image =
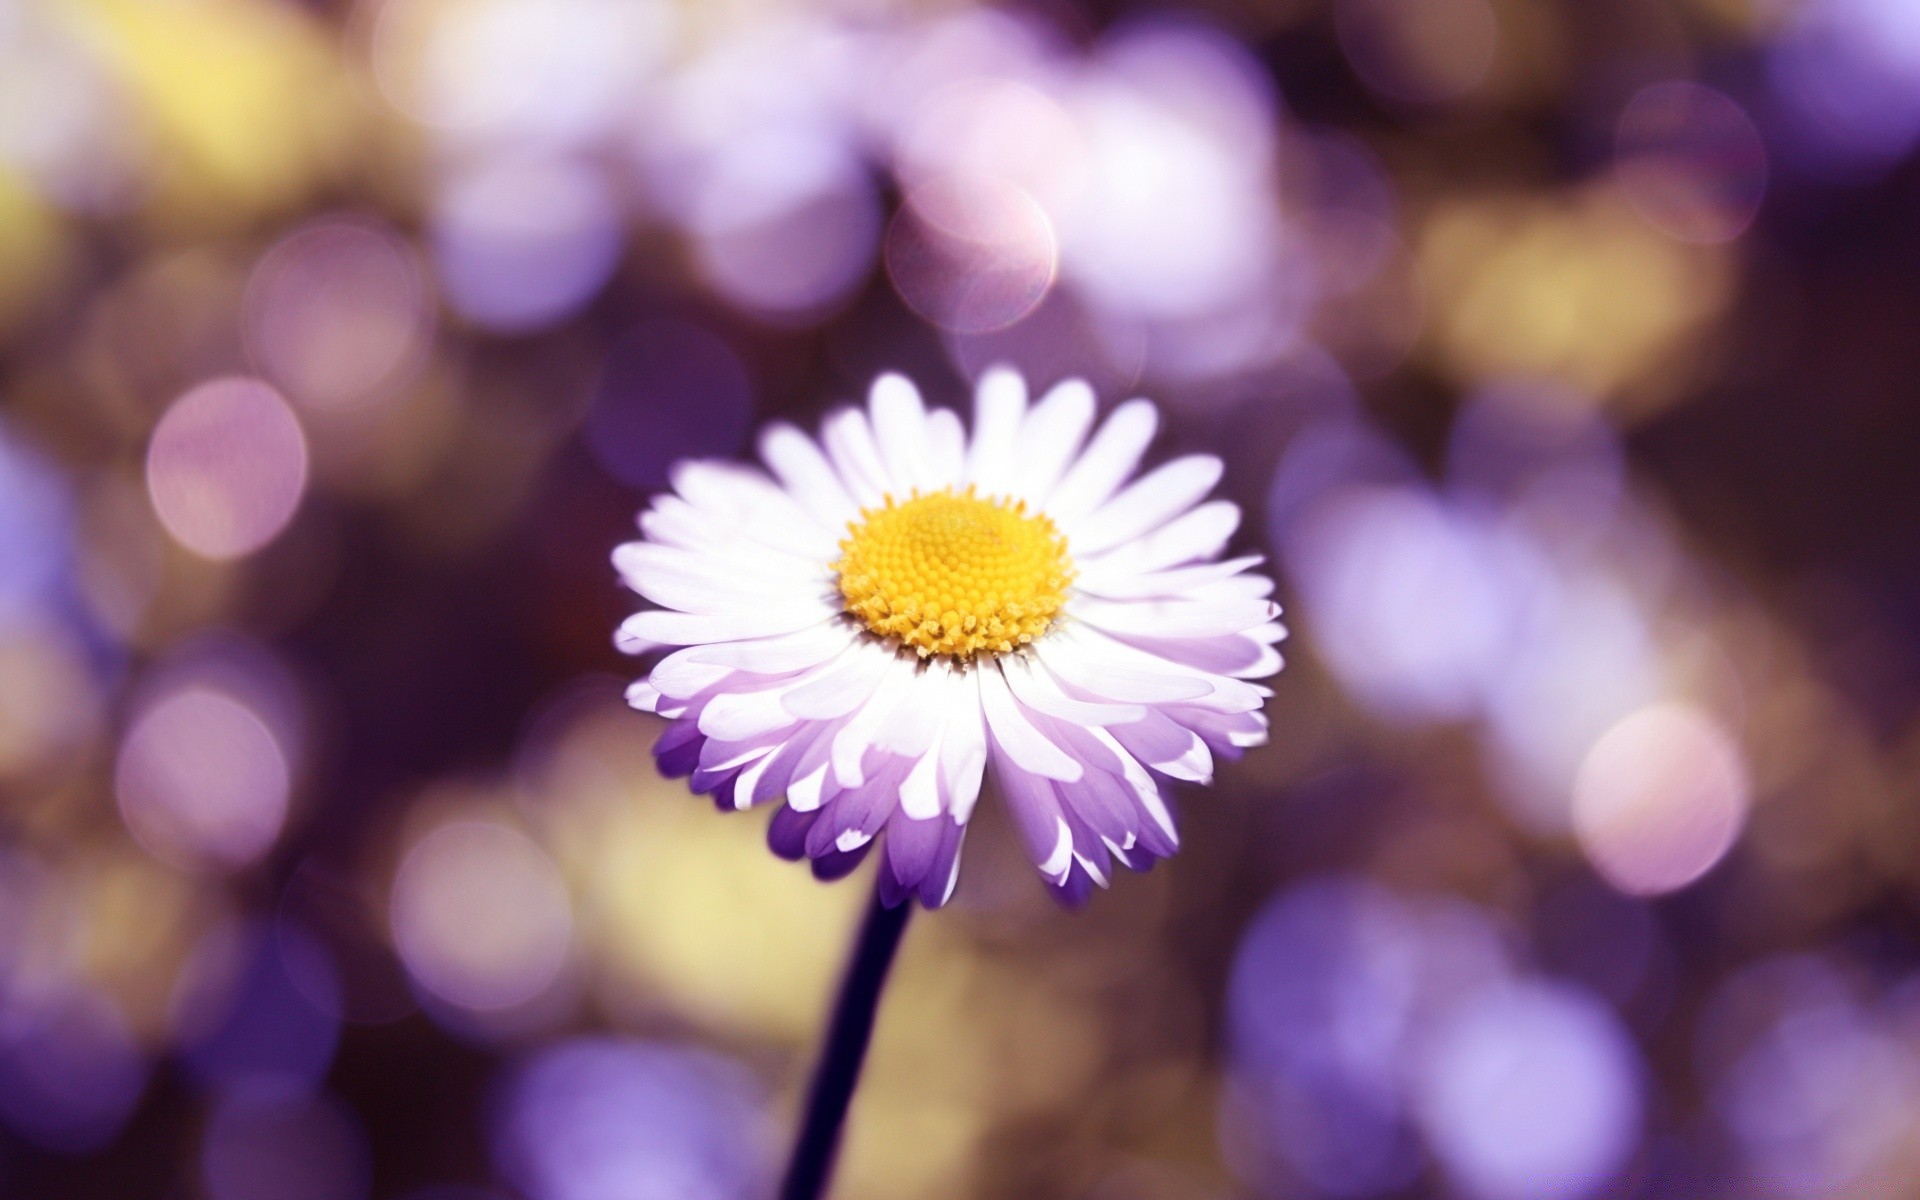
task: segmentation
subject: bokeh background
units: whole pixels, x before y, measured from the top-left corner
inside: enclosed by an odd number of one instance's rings
[[[866,884],[823,885],[764,851],[761,815],[720,816],[651,770],[652,719],[622,709],[611,550],[675,457],[742,453],[766,417],[811,421],[893,367],[949,405],[994,361],[1168,407],[1163,449],[1223,452],[1247,547],[1270,554],[1294,631],[1267,747],[1181,800],[1185,851],[1070,914],[1056,910],[986,802],[953,906],[911,928],[846,1148],[843,1200],[1226,1200],[1243,1197],[1903,1197],[1920,1195],[1920,404],[1920,6],[1906,0],[1209,0],[1188,6],[859,0],[0,0],[0,1195],[38,1200],[748,1200],[768,1194]]]

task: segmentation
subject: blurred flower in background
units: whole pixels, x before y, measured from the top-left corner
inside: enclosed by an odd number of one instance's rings
[[[738,456],[762,420],[808,425],[892,368],[951,408],[998,362],[1046,388],[1084,377],[1103,411],[1150,392],[1167,411],[1154,455],[1223,447],[1225,493],[1254,519],[1233,551],[1268,554],[1296,633],[1273,746],[1179,804],[1184,853],[1067,917],[1039,896],[1014,829],[982,805],[954,903],[907,946],[852,1125],[840,1189],[855,1197],[1900,1196],[1920,1165],[1920,1044],[1911,907],[1920,887],[1920,508],[1913,495],[1920,16],[1907,0],[1691,0],[1561,7],[1492,0],[1210,0],[1190,5],[544,0],[0,0],[0,1193],[25,1196],[461,1200],[756,1196],[780,1150],[858,896],[766,858],[759,830],[703,814],[646,756],[659,724],[622,707],[604,555],[678,458]]]

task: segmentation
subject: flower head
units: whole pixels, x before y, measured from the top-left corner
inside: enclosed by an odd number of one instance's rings
[[[1213,760],[1266,740],[1265,689],[1249,681],[1277,672],[1282,627],[1257,557],[1219,558],[1240,520],[1236,505],[1206,498],[1222,474],[1218,458],[1190,455],[1133,478],[1158,422],[1150,402],[1130,400],[1094,429],[1094,395],[1083,382],[1060,383],[1031,408],[1020,376],[998,368],[978,384],[971,437],[953,412],[926,409],[911,382],[891,374],[876,381],[867,406],[830,415],[818,443],[790,425],[771,426],[759,443],[767,471],[727,463],[683,462],[640,521],[643,538],[617,547],[613,562],[629,586],[657,607],[632,615],[618,633],[623,650],[663,655],[627,699],[671,722],[654,750],[662,769],[734,809],[783,800],[768,829],[772,849],[834,879],[881,845],[880,887],[887,902],[945,903],[957,878],[961,844],[984,778],[993,779],[1040,874],[1070,903],[1108,882],[1114,863],[1141,870],[1178,846],[1165,783],[1210,780]]]

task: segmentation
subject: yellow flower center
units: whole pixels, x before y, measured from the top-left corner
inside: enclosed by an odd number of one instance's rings
[[[977,497],[971,485],[963,493],[948,489],[896,502],[890,495],[880,508],[864,509],[840,545],[842,556],[834,565],[847,612],[875,634],[913,648],[923,658],[938,654],[966,662],[982,652],[1004,653],[1033,640],[1046,629],[1064,603],[1074,574],[1065,539],[1047,516],[1027,513],[1024,502]]]

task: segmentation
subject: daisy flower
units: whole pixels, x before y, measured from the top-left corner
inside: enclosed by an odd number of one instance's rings
[[[1234,503],[1206,498],[1223,474],[1219,458],[1183,456],[1133,478],[1158,426],[1155,406],[1139,398],[1118,406],[1095,430],[1095,396],[1082,381],[1061,382],[1033,405],[1018,374],[996,368],[978,383],[970,435],[955,412],[926,408],[912,382],[891,373],[874,382],[867,405],[830,414],[817,442],[789,424],[768,427],[758,445],[766,470],[710,460],[677,463],[666,492],[638,518],[643,538],[618,546],[613,562],[626,584],[655,606],[626,619],[616,641],[631,654],[663,654],[627,700],[670,721],[654,751],[661,769],[733,809],[783,801],[768,827],[771,848],[828,879],[843,876],[879,845],[881,900],[939,906],[953,894],[966,826],[987,778],[1007,804],[1028,854],[1060,899],[1077,904],[1118,865],[1143,870],[1178,847],[1168,782],[1209,782],[1215,760],[1266,740],[1265,689],[1252,681],[1277,672],[1282,628],[1257,556],[1220,558],[1240,519]]]

